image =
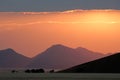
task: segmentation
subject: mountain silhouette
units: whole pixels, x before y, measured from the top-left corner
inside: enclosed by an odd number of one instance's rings
[[[76,65],[84,63],[90,61],[100,58],[104,56],[106,56],[100,53],[94,52],[93,52],[84,48],[79,47],[79,48],[76,49],[70,48],[60,44],[56,44],[58,45],[54,45],[49,48],[45,51],[39,54],[32,59],[32,62],[26,67],[35,68],[39,68],[54,69],[62,69],[70,67]]]
[[[65,70],[63,70],[58,72],[69,73],[120,73],[120,53],[116,53],[116,54],[111,55],[97,60],[93,61],[83,64],[70,68]]]
[[[12,49],[8,48],[10,49],[0,50],[0,68],[21,68],[26,66],[30,60],[30,58],[24,56],[20,54],[19,54]]]

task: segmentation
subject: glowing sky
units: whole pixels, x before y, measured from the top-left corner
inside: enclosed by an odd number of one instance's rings
[[[43,51],[49,47],[54,44],[62,44],[75,48],[81,46],[89,49],[95,51],[106,53],[119,51],[120,47],[120,15],[120,10],[82,10],[76,9],[78,10],[71,10],[65,11],[59,12],[61,11],[55,12],[0,12],[0,49],[11,48],[12,48],[18,52],[22,53],[23,55],[30,56],[34,56],[39,53]]]

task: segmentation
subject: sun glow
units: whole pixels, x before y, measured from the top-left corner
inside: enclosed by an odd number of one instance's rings
[[[90,49],[94,51],[103,52],[105,53],[118,51],[120,47],[120,21],[120,10],[69,10],[71,11],[55,12],[0,12],[0,37],[0,49],[5,48],[10,46],[12,48],[18,51],[18,52],[25,53],[25,55],[32,56],[39,52],[40,51],[42,51],[51,45],[60,43],[66,45],[73,47],[82,46],[86,48]]]
[[[77,25],[86,27],[86,29],[91,30],[91,29],[97,31],[97,32],[101,32],[101,30],[107,32],[105,31],[109,32],[110,29],[111,31],[115,29],[116,26],[120,24],[120,20],[118,19],[120,19],[119,14],[118,12],[110,10],[93,10],[89,11],[85,11],[82,16],[79,17],[79,19],[77,19],[77,21],[79,24]]]
[[[84,16],[84,22],[88,23],[97,24],[102,24],[100,25],[108,24],[112,24],[119,23],[119,19],[120,17],[118,17],[118,13],[117,15],[114,11],[114,13],[108,10],[109,11],[103,10],[99,10],[95,11],[91,11],[87,13],[86,12],[86,16]]]
[[[91,22],[90,23],[105,24],[109,24],[118,23],[109,16],[108,15],[108,14],[101,15],[99,14],[92,14],[92,15],[88,17],[91,17],[87,20]]]

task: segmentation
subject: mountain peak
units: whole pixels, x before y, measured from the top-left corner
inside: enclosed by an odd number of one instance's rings
[[[86,48],[82,47],[77,47],[76,50],[77,51],[85,53],[89,52],[87,53],[95,53],[99,55],[99,54],[102,55],[103,55],[103,53],[95,52]]]
[[[78,47],[74,50],[82,52],[84,53],[85,52],[94,52],[90,50],[82,47]]]
[[[48,50],[55,50],[68,49],[72,49],[72,48],[65,46],[61,44],[54,44],[56,45],[52,45],[49,49],[48,47]]]
[[[12,51],[14,50],[10,48],[9,48],[3,50]]]
[[[8,49],[0,50],[0,53],[17,53],[12,49],[10,48],[6,48]]]
[[[0,64],[0,68],[4,69],[8,68],[6,69],[11,69],[16,68],[14,69],[19,68],[23,68],[29,63],[30,59],[30,58],[24,56],[16,52],[12,49],[10,48],[6,48],[8,49],[0,50],[0,60],[1,58],[0,62],[1,66]]]
[[[34,57],[33,58],[32,62],[28,65],[28,67],[33,68],[37,68],[42,67],[48,69],[54,68],[55,69],[63,69],[76,65],[80,64],[93,60],[97,59],[102,57],[104,55],[99,55],[91,51],[87,51],[87,49],[83,48],[82,47],[82,51],[81,51],[71,48],[70,47],[59,44],[54,44],[56,45],[53,45],[43,52]]]
[[[56,45],[52,45],[52,47],[67,47],[61,44],[54,44]]]

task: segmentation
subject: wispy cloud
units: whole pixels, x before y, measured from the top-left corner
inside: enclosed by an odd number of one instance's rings
[[[0,18],[1,16],[0,22],[1,20],[0,25],[0,29],[2,29],[2,27],[21,26],[21,27],[24,26],[34,25],[37,24],[35,25],[44,24],[82,24],[97,23],[111,24],[115,24],[120,23],[120,21],[116,18],[119,18],[118,14],[119,16],[120,14],[120,10],[104,9],[106,10],[88,10],[77,9],[73,10],[62,11],[52,12],[0,12]],[[106,13],[111,13],[106,17],[109,17],[110,18],[105,21],[104,20],[102,21],[95,21],[95,19],[88,19],[90,18],[94,18],[94,16],[92,15],[96,15],[97,18],[97,13],[98,14],[104,17],[105,16],[106,16]],[[92,13],[96,13],[96,14],[92,14]],[[93,17],[89,17],[89,16],[93,16]],[[112,20],[109,20],[110,19]],[[107,21],[108,20],[110,21]]]

